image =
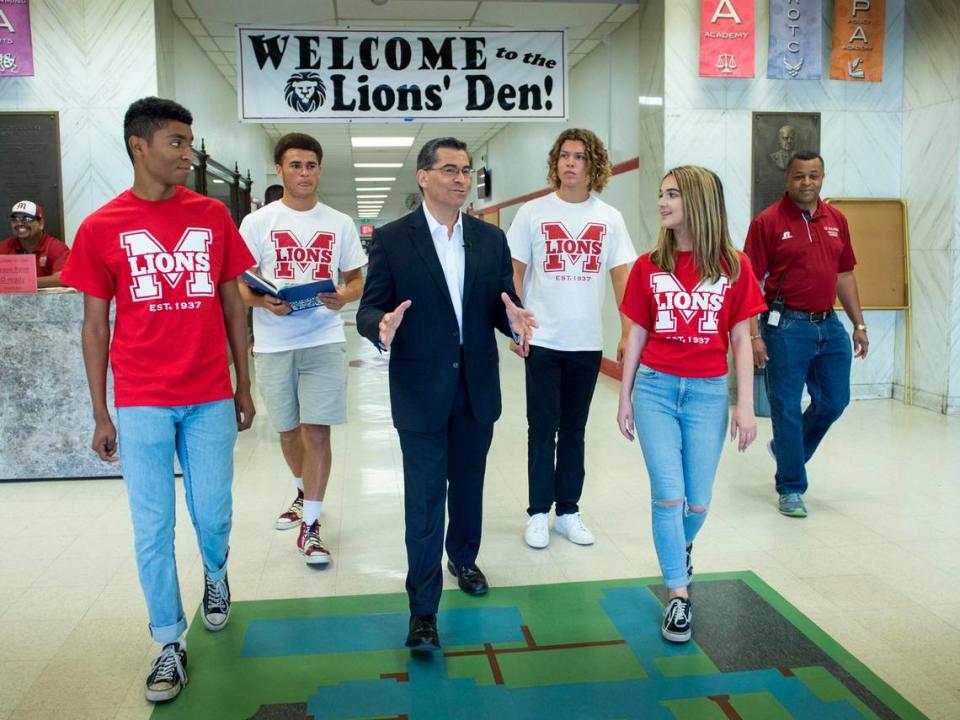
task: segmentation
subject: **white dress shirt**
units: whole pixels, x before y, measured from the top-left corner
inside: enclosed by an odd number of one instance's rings
[[[447,227],[436,220],[427,209],[426,202],[422,206],[425,215],[430,233],[441,265],[457,320],[461,346],[463,342],[462,301],[464,278],[465,256],[463,233],[462,213],[458,213],[458,217],[453,229],[452,235],[448,233]]]

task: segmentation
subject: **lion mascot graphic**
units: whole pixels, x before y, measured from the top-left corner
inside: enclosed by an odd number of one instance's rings
[[[317,110],[324,102],[326,95],[325,86],[322,79],[318,73],[309,71],[292,73],[285,86],[285,99],[288,105],[297,112],[311,112]]]

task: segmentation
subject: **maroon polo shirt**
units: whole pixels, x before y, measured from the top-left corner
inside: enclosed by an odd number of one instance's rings
[[[765,277],[764,294],[768,304],[780,297],[787,308],[808,312],[819,312],[831,309],[835,305],[837,278],[839,273],[852,271],[856,263],[846,219],[838,210],[819,200],[815,211],[807,220],[803,211],[784,194],[782,198],[756,216],[750,224],[744,249],[751,261],[758,280],[763,282]]]
[[[62,270],[70,253],[68,246],[62,241],[44,232],[40,241],[33,253],[35,257],[38,277],[50,276]],[[13,254],[29,254],[21,245],[18,238],[12,236],[0,242],[0,255]]]

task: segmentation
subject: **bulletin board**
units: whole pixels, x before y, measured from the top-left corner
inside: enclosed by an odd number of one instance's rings
[[[909,253],[907,211],[905,204],[899,199],[829,198],[827,202],[842,212],[848,221],[852,243],[857,262],[855,273],[862,309],[867,310],[905,309],[909,307]]]

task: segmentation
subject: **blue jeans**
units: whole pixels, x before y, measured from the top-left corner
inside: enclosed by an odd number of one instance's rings
[[[705,520],[726,431],[729,406],[726,375],[712,378],[685,378],[660,372],[639,365],[632,396],[635,425],[651,484],[653,535],[655,547],[666,587],[673,589],[687,586],[685,547],[693,542]],[[691,506],[702,509],[698,512],[691,510]]]
[[[808,486],[805,467],[833,422],[839,418],[850,401],[851,340],[835,313],[819,323],[796,317],[782,317],[777,327],[768,326],[765,315],[761,320],[761,326],[768,353],[767,377],[777,469],[775,479],[777,493],[804,493]],[[804,384],[812,400],[806,410],[801,413],[801,400]]]
[[[186,502],[197,537],[205,573],[215,580],[225,577],[232,512],[233,451],[237,434],[237,423],[233,399],[197,405],[172,407],[141,406],[117,408],[119,450],[130,506],[139,576],[147,605],[151,635],[156,642],[166,644],[177,640],[187,628],[181,600],[174,553],[175,499],[174,452],[179,459],[183,473]]]

